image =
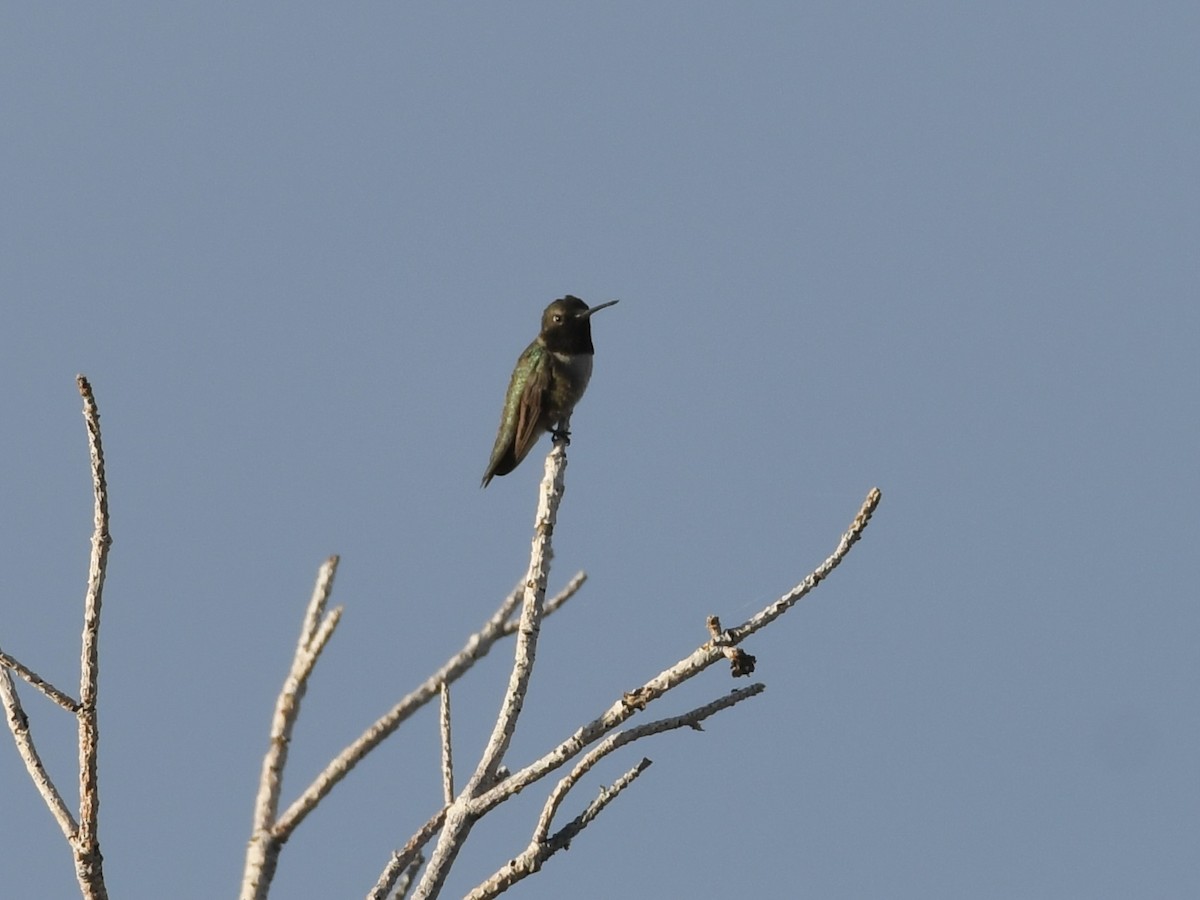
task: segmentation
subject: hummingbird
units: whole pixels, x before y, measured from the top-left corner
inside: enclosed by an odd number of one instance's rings
[[[583,396],[592,373],[594,349],[591,337],[590,317],[596,312],[619,302],[613,300],[591,307],[578,297],[568,295],[549,303],[542,315],[540,333],[518,358],[507,390],[498,434],[480,486],[486,487],[493,477],[507,475],[526,457],[543,431],[552,431],[555,440],[570,440],[565,427],[574,407]]]

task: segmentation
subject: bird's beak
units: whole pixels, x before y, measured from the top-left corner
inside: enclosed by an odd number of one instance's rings
[[[582,314],[582,317],[589,317],[596,312],[605,308],[610,307],[618,303],[620,301],[615,299],[591,307]]]

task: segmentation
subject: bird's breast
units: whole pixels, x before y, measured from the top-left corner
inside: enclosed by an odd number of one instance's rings
[[[578,354],[554,353],[555,360],[566,370],[569,379],[585,388],[592,374],[594,356],[591,354]]]
[[[562,407],[561,412],[568,412],[579,401],[587,387],[593,368],[593,354],[571,354],[556,352],[552,355],[559,372],[562,391],[557,404]]]

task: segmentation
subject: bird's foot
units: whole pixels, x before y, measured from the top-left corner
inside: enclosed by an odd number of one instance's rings
[[[551,430],[552,441],[554,445],[561,444],[569,446],[570,442],[570,433],[566,429],[556,428]]]

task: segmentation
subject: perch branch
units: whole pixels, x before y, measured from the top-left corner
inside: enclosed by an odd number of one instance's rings
[[[493,783],[511,741],[525,697],[534,662],[543,613],[547,578],[553,554],[552,537],[564,488],[564,475],[567,463],[564,443],[556,442],[547,456],[544,475],[540,487],[528,573],[526,579],[513,665],[507,690],[490,738],[475,770],[465,787],[448,809],[445,822],[427,866],[413,894],[414,900],[429,900],[439,893],[452,864],[478,817],[473,808],[473,800]],[[566,430],[566,422],[559,425]]]

